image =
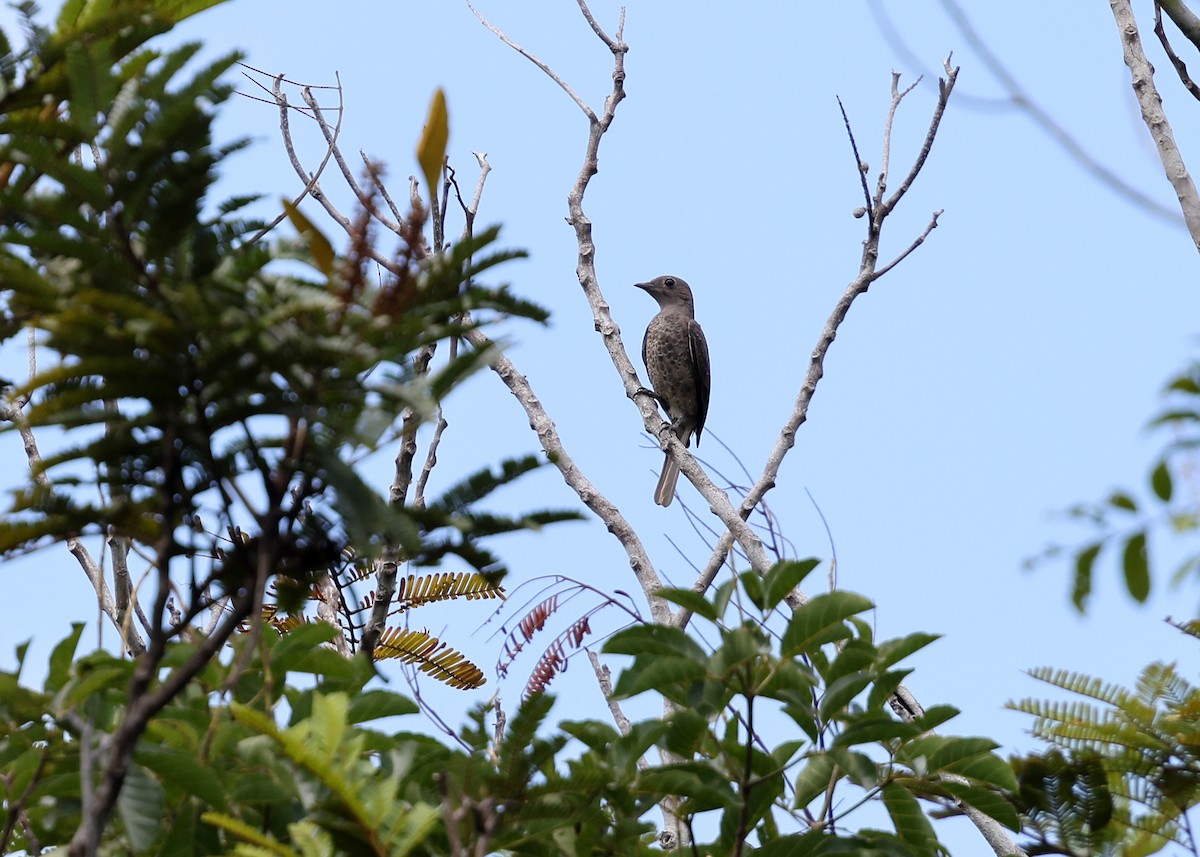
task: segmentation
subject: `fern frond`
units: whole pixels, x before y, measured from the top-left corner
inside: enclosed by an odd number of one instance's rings
[[[374,650],[374,660],[397,659],[405,663],[417,665],[419,670],[436,679],[458,689],[475,689],[487,682],[481,670],[461,654],[424,631],[388,628],[382,634]]]
[[[1181,707],[1193,694],[1193,687],[1177,672],[1174,663],[1155,662],[1147,667],[1139,677],[1136,686],[1139,700],[1151,707],[1160,700]]]
[[[1027,674],[1036,679],[1072,693],[1092,698],[1116,707],[1122,707],[1130,695],[1128,690],[1118,685],[1103,682],[1097,678],[1068,670],[1042,667],[1029,670]]]
[[[510,632],[504,644],[502,657],[497,664],[498,675],[506,676],[509,668],[526,643],[530,641],[535,634],[543,629],[547,621],[558,609],[558,594],[555,593],[530,609],[522,618],[516,630]]]
[[[498,582],[478,573],[448,572],[428,575],[409,575],[398,580],[396,598],[401,612],[433,602],[451,600],[464,597],[470,600],[499,598],[505,599],[505,590]]]
[[[551,680],[566,669],[568,661],[567,649],[578,650],[584,638],[591,633],[590,620],[594,610],[586,614],[557,636],[538,661],[526,685],[524,692],[526,698],[543,693]],[[601,605],[598,610],[607,605]]]

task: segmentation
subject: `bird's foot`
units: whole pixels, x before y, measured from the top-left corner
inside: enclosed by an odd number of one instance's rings
[[[640,387],[634,392],[633,396],[641,395],[645,395],[650,397],[666,407],[667,404],[665,399],[660,395],[648,388],[644,387]]]

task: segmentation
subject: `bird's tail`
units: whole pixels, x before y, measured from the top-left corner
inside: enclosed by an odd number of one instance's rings
[[[655,493],[655,502],[659,505],[665,507],[670,506],[675,493],[677,480],[680,472],[678,465],[669,453],[667,453],[661,475]]]

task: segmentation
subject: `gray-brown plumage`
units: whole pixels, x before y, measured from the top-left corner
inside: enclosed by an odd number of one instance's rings
[[[693,434],[698,446],[708,410],[710,389],[710,368],[707,344],[700,326],[695,320],[692,292],[687,283],[678,277],[660,276],[650,282],[635,284],[655,298],[661,311],[650,321],[643,340],[642,355],[654,392],[664,406],[677,437],[688,447]],[[680,468],[668,452],[655,494],[655,502],[665,508],[673,499]]]

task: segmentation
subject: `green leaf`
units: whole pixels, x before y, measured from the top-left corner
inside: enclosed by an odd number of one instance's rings
[[[655,795],[673,795],[686,799],[690,812],[703,812],[709,810],[738,806],[738,798],[734,793],[730,782],[720,770],[701,763],[682,763],[645,770],[639,775],[635,787],[650,792]]]
[[[618,698],[628,698],[649,690],[657,690],[676,700],[680,700],[682,695],[691,685],[705,677],[706,669],[704,665],[690,658],[660,655],[652,658],[639,659],[637,663],[622,672],[614,689],[614,696]]]
[[[282,203],[289,220],[305,242],[318,270],[329,280],[333,277],[334,271],[335,253],[329,240],[298,208],[285,198]]]
[[[1071,598],[1076,609],[1082,612],[1092,589],[1092,577],[1094,564],[1103,546],[1100,541],[1082,549],[1076,557]]]
[[[920,728],[911,723],[906,723],[885,715],[857,717],[849,719],[847,725],[835,736],[834,745],[848,747],[856,745],[909,740],[920,733]]]
[[[431,199],[437,198],[440,177],[448,145],[448,114],[444,91],[439,87],[435,92],[430,105],[428,116],[417,147],[417,156],[429,190]]]
[[[801,561],[786,561],[775,564],[766,574],[764,580],[763,611],[771,611],[820,564],[820,559],[810,558]]]
[[[707,663],[707,656],[704,650],[681,629],[659,625],[636,625],[618,632],[611,637],[604,645],[604,652],[610,654],[637,655],[679,655],[703,664]]]
[[[818,854],[824,846],[829,846],[832,840],[825,829],[810,831],[803,834],[789,834],[773,840],[754,852],[755,857],[811,857]],[[845,848],[841,853],[854,853],[865,857],[861,851],[853,851]],[[829,847],[825,853],[837,853],[835,847]]]
[[[943,704],[926,707],[924,714],[916,719],[914,723],[923,732],[935,729],[957,716],[961,712],[955,706]]]
[[[655,593],[658,597],[678,605],[690,611],[694,614],[715,622],[718,617],[717,609],[705,596],[690,589],[662,588]]]
[[[222,810],[226,808],[227,790],[221,778],[211,765],[198,759],[196,755],[151,744],[143,741],[138,747],[136,759],[139,764],[158,775],[165,782],[197,797],[210,806]]]
[[[65,684],[70,676],[76,649],[84,627],[84,623],[72,623],[72,632],[55,646],[50,657],[48,673],[42,688],[48,693],[57,693]]]
[[[826,721],[839,720],[846,714],[846,709],[850,702],[872,682],[871,674],[858,672],[843,676],[832,683],[826,689],[820,700],[819,709],[822,720]]]
[[[901,840],[912,846],[919,854],[935,854],[938,850],[938,841],[931,824],[922,811],[919,801],[909,791],[893,781],[883,786],[882,797],[897,833]]]
[[[1020,831],[1021,827],[1020,819],[1012,803],[1000,793],[972,784],[943,779],[937,783],[940,787],[959,800],[974,807],[1014,831]]]
[[[795,657],[827,643],[846,638],[851,633],[844,623],[849,617],[872,608],[870,600],[860,595],[845,591],[836,591],[816,596],[793,613],[781,642],[781,656],[787,658]]]
[[[826,753],[818,753],[809,757],[794,781],[795,796],[793,806],[797,809],[801,809],[820,796],[826,793],[835,777],[836,762],[832,756]]]
[[[1137,512],[1138,507],[1135,500],[1129,494],[1119,491],[1112,493],[1108,499],[1108,504],[1116,508],[1131,512]]]
[[[272,669],[285,673],[294,669],[297,663],[323,644],[332,640],[337,633],[337,629],[325,622],[313,622],[300,625],[282,637],[271,649],[269,662]]]
[[[160,832],[163,812],[163,795],[161,786],[136,764],[130,766],[118,796],[117,803],[118,810],[134,851],[139,852],[148,849],[154,842]]]
[[[667,722],[667,730],[664,737],[666,748],[677,756],[688,758],[697,752],[709,734],[709,723],[706,717],[691,708],[678,708],[671,713]]]
[[[348,710],[348,723],[355,724],[393,716],[401,716],[416,713],[421,709],[411,700],[394,692],[377,689],[363,692],[354,696]]]
[[[760,610],[764,610],[764,583],[762,578],[755,570],[747,570],[739,575],[739,581],[746,596],[753,605]]]
[[[117,88],[108,69],[93,45],[80,41],[68,44],[66,51],[66,67],[70,81],[71,119],[93,134],[98,125],[99,115],[106,110]]]
[[[891,666],[939,639],[941,635],[922,632],[915,632],[904,637],[885,641],[877,646],[879,666],[886,668]]]
[[[1122,559],[1122,566],[1127,588],[1131,596],[1139,603],[1144,603],[1149,595],[1150,583],[1146,533],[1142,531],[1130,537],[1125,546]]]
[[[1152,472],[1151,477],[1151,487],[1157,497],[1164,502],[1170,502],[1172,495],[1172,478],[1166,461],[1164,458]]]
[[[273,837],[262,832],[256,827],[224,813],[212,812],[204,812],[201,817],[204,822],[224,830],[253,845],[259,850],[239,850],[233,853],[255,855],[259,857],[263,855],[277,855],[277,857],[302,857],[299,853],[279,842]]]
[[[834,746],[827,751],[835,760],[843,775],[849,778],[851,782],[865,789],[873,788],[879,784],[879,770],[877,764],[868,756],[864,753],[851,751],[845,748]]]

